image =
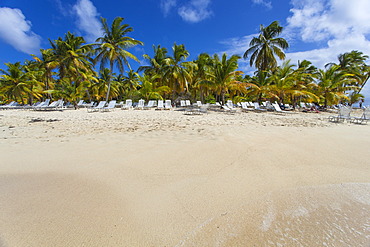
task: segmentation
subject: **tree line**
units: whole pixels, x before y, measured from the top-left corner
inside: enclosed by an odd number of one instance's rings
[[[134,29],[124,22],[122,17],[116,17],[110,26],[105,18],[101,18],[103,34],[95,43],[87,44],[84,39],[69,32],[55,40],[49,40],[50,49],[41,49],[39,56],[31,55],[33,59],[14,63],[6,63],[7,70],[0,70],[0,102],[16,101],[22,104],[31,104],[46,98],[63,99],[76,105],[81,98],[87,101],[137,99],[189,99],[212,103],[217,101],[224,102],[228,99],[232,99],[234,103],[244,101],[263,101],[267,100],[296,105],[300,102],[315,102],[325,107],[341,103],[353,104],[364,99],[361,91],[370,77],[370,66],[366,64],[368,56],[359,51],[352,51],[338,55],[338,61],[326,65],[324,69],[318,69],[310,61],[304,60],[294,64],[285,59],[285,51],[289,46],[288,42],[279,36],[283,29],[276,20],[266,27],[261,24],[259,35],[250,41],[249,48],[242,56],[257,70],[251,75],[245,75],[239,68],[238,62],[242,57],[235,55],[202,53],[194,61],[186,61],[190,54],[183,44],[173,44],[171,51],[159,45],[153,45],[153,56],[143,55],[147,65],[140,66],[137,71],[132,70],[129,61],[139,62],[138,58],[129,51],[130,48],[143,45],[144,43],[127,35]],[[277,59],[284,60],[279,66]]]

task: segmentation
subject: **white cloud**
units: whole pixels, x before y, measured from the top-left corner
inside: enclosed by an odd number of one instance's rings
[[[211,4],[211,0],[191,0],[179,5],[177,1],[178,0],[161,0],[160,5],[161,9],[164,14],[165,17],[169,15],[172,10],[175,10],[177,13],[184,21],[192,23],[196,23],[206,19],[212,16],[213,12],[209,9],[209,5]]]
[[[211,0],[192,0],[186,5],[182,6],[178,9],[178,13],[182,18],[183,20],[188,22],[195,23],[199,22],[212,16],[213,12],[210,10],[208,8],[210,4]]]
[[[175,0],[161,0],[160,5],[161,8],[165,16],[167,16],[171,10],[175,7],[176,7],[177,3],[177,1]]]
[[[35,53],[39,52],[40,47],[41,37],[31,31],[31,22],[26,19],[21,10],[3,7],[4,8],[0,8],[0,38],[12,46],[17,50],[26,53]]]
[[[271,1],[261,0],[252,0],[253,3],[256,4],[262,5],[268,8],[269,9],[273,8],[272,7],[272,5]]]
[[[102,35],[101,24],[98,18],[99,17],[99,13],[98,13],[96,8],[90,0],[78,0],[76,4],[72,7],[74,12],[77,16],[77,25],[80,30],[85,34],[85,38],[87,42],[94,42],[96,39]]]

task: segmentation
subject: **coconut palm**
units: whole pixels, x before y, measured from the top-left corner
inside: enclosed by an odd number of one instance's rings
[[[282,103],[284,104],[286,100],[290,100],[288,101],[295,106],[298,98],[304,98],[308,99],[312,101],[319,101],[319,98],[312,92],[309,90],[316,84],[307,80],[306,74],[309,70],[315,68],[309,66],[309,63],[305,62],[296,70],[293,69],[294,65],[290,63],[290,59],[282,63],[282,65],[277,67],[272,76],[272,84],[269,89],[274,93],[276,98]],[[302,67],[306,65],[308,67]]]
[[[3,75],[0,76],[0,87],[2,94],[10,100],[19,101],[24,104],[27,97],[31,92],[29,85],[30,80],[29,73],[25,72],[20,62],[14,63],[6,63],[7,70],[0,69],[0,71]]]
[[[236,55],[233,55],[229,58],[227,58],[227,54],[225,52],[221,58],[216,54],[213,56],[214,82],[214,87],[216,92],[220,97],[220,99],[224,104],[225,100],[225,95],[228,91],[230,85],[237,82],[238,76],[242,74],[242,71],[237,71],[238,67],[238,61],[240,57]]]
[[[253,86],[249,88],[248,89],[247,97],[248,95],[260,103],[264,99],[269,99],[274,97],[277,96],[271,92],[270,87],[272,82],[271,77],[271,73],[267,71],[256,71],[254,75],[248,80]]]
[[[192,81],[192,85],[191,85],[195,95],[197,94],[197,91],[199,91],[199,98],[203,103],[204,99],[204,96],[209,90],[213,84],[211,83],[214,81],[213,66],[212,68],[213,62],[212,58],[209,54],[205,53],[201,53],[194,62],[194,66],[195,70],[193,72]]]
[[[295,79],[292,89],[296,91],[291,100],[294,108],[297,103],[303,99],[306,101],[314,102],[318,102],[319,98],[314,92],[318,85],[316,84],[315,80],[318,75],[317,67],[313,66],[311,62],[306,60],[301,61],[303,62],[298,62],[298,68],[294,71],[294,75]]]
[[[69,78],[71,82],[78,83],[87,78],[89,74],[93,73],[93,68],[89,54],[91,53],[92,49],[91,45],[86,43],[83,37],[77,36],[69,32],[68,32],[63,39],[59,38],[53,42],[51,40],[50,43],[51,43],[55,58],[53,58],[57,60],[57,66],[59,69],[59,78],[62,79],[65,77]],[[79,80],[75,79],[79,78]]]
[[[102,27],[103,33],[103,37],[101,37],[96,40],[97,44],[95,44],[97,47],[95,51],[97,55],[95,59],[95,63],[100,62],[101,70],[102,70],[108,62],[111,73],[113,73],[114,65],[116,65],[121,73],[124,74],[124,65],[126,65],[129,69],[130,67],[128,60],[129,58],[139,62],[138,58],[128,51],[126,50],[138,45],[143,45],[143,43],[130,37],[126,36],[126,35],[134,30],[127,24],[121,24],[124,18],[120,17],[116,17],[113,22],[111,26],[109,27],[105,18],[101,18]],[[106,97],[107,102],[110,95],[111,80],[108,85]]]
[[[171,92],[171,89],[167,86],[162,86],[155,88],[154,83],[159,75],[155,75],[145,74],[142,76],[138,76],[141,83],[140,88],[137,92],[138,97],[148,100],[154,99],[163,100],[163,95]]]
[[[41,58],[34,55],[32,55],[35,60],[39,66],[39,68],[43,70],[42,78],[45,84],[45,90],[48,90],[53,88],[54,81],[53,74],[53,70],[57,68],[58,64],[58,62],[55,57],[52,49],[42,49],[40,50],[41,54]]]
[[[278,21],[273,21],[269,26],[265,27],[262,24],[260,27],[260,33],[258,37],[255,37],[251,40],[249,45],[250,47],[243,55],[244,59],[250,58],[250,66],[255,66],[259,70],[270,70],[277,67],[277,62],[275,56],[282,60],[285,59],[285,54],[283,50],[287,49],[289,46],[286,40],[276,36],[280,35],[283,29],[284,28],[279,25]]]
[[[186,63],[185,61],[189,55],[189,53],[186,49],[184,45],[177,45],[176,42],[172,48],[173,53],[172,56],[167,57],[164,62],[165,64],[163,69],[164,71],[163,75],[167,82],[167,86],[171,87],[173,94],[173,98],[177,92],[179,93],[188,91],[188,83],[191,79],[191,76],[185,65]]]
[[[44,69],[40,68],[39,64],[35,61],[32,61],[26,60],[24,65],[23,66],[23,71],[27,74],[28,78],[28,86],[29,90],[28,95],[28,102],[31,106],[33,103],[34,99],[40,99],[43,97],[44,91],[46,88],[46,83],[44,83]]]
[[[353,80],[352,75],[344,72],[340,70],[340,66],[336,65],[333,65],[325,70],[319,70],[318,77],[318,91],[317,89],[318,96],[322,99],[325,109],[329,105],[338,104],[343,100],[347,100],[349,99],[344,92],[351,90],[356,89],[356,86],[349,86]]]
[[[353,51],[341,54],[338,57],[338,64],[332,63],[327,64],[326,67],[330,67],[335,65],[339,66],[339,70],[343,71],[343,73],[348,73],[354,79],[350,81],[353,86],[355,86],[355,90],[353,92],[349,92],[349,103],[352,104],[357,102],[362,99],[363,99],[363,95],[360,93],[363,88],[370,77],[370,66],[365,63],[369,57],[361,52],[353,50]]]

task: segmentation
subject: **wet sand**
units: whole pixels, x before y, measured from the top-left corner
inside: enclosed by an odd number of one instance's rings
[[[57,112],[11,111],[0,111],[0,152],[1,156],[0,175],[0,246],[215,246],[370,246],[370,168],[369,163],[370,125],[334,124],[327,121],[328,114],[293,114],[285,116],[268,113],[240,113],[233,115],[215,112],[200,116],[188,116],[176,111],[117,111],[104,113],[88,113],[84,110]]]

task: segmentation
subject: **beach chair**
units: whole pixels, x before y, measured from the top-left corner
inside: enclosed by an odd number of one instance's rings
[[[242,111],[253,111],[253,108],[248,107],[248,102],[241,102],[241,107]]]
[[[133,107],[132,104],[132,100],[130,99],[128,99],[126,100],[124,105],[122,105],[121,109],[124,110],[128,110],[132,108]]]
[[[172,105],[171,100],[165,100],[164,110],[165,108],[165,110],[169,110],[172,109]]]
[[[363,113],[361,117],[353,117],[350,121],[351,123],[360,124],[364,123],[366,124],[370,119],[370,107],[367,107],[363,109]]]
[[[105,107],[106,103],[106,101],[100,101],[98,105],[94,107],[87,108],[87,111],[90,112],[94,112],[99,111],[103,108]]]
[[[83,107],[84,103],[84,100],[80,100],[77,104],[77,107]]]
[[[197,106],[200,107],[202,106],[202,102],[200,101],[196,101]]]
[[[338,115],[336,116],[329,116],[329,121],[334,122],[344,122],[344,120],[350,121],[351,120],[351,116],[350,116],[352,109],[352,108],[344,106],[341,106],[338,111]]]
[[[6,110],[4,109],[10,109],[16,106],[16,102],[14,101],[13,101],[8,104],[0,106],[0,109]]]
[[[94,107],[94,103],[96,102],[92,101],[90,103],[86,103],[84,102],[81,106],[81,107],[88,108]]]
[[[44,106],[44,110],[62,110],[64,106],[64,101],[61,99],[57,101],[50,104],[49,106],[45,107]]]
[[[155,101],[153,100],[149,100],[148,104],[144,106],[144,109],[147,110],[152,109],[154,107],[155,103]]]
[[[199,109],[199,112],[202,113],[208,113],[208,109],[210,105],[209,103],[205,104],[202,104]]]
[[[139,110],[143,110],[144,108],[145,100],[141,99],[140,99],[138,103],[138,105],[133,109]]]
[[[278,113],[284,113],[282,114],[289,113],[287,114],[291,113],[295,113],[290,111],[285,111],[281,109],[278,103],[272,103],[272,107],[273,106],[275,111]]]
[[[163,110],[164,108],[164,104],[163,100],[158,100],[158,102],[156,110]]]
[[[186,107],[191,107],[192,105],[190,101],[191,100],[185,100],[185,103]]]
[[[184,100],[180,100],[180,107],[186,107],[186,101]]]
[[[226,104],[227,107],[231,110],[236,111],[236,107],[235,109],[233,102],[230,100],[228,100]]]
[[[236,109],[235,108],[231,108],[226,105],[223,105],[221,106],[223,111],[227,113],[232,113],[230,114],[236,113]]]
[[[115,109],[116,104],[116,100],[111,100],[106,107],[103,107],[99,110],[104,111],[110,111]]]
[[[48,105],[44,105],[36,107],[35,110],[57,110],[60,106],[60,102],[61,104],[62,100],[57,100],[59,101],[54,101]],[[62,105],[64,102],[63,100],[63,102]]]
[[[42,108],[44,108],[48,106],[49,106],[50,100],[51,99],[46,99],[46,100],[37,105],[38,106],[33,107],[34,110],[42,110]]]
[[[253,104],[254,108],[255,111],[260,112],[264,112],[268,110],[266,109],[261,108],[260,104],[258,102],[254,102]]]

